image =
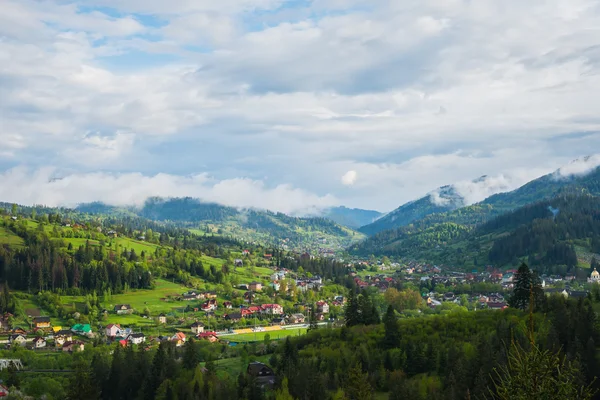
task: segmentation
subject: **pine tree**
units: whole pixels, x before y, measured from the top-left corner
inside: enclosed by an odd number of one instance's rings
[[[384,347],[389,349],[396,347],[399,343],[400,339],[399,324],[393,307],[390,304],[387,309],[386,313],[384,317],[384,326],[385,330],[384,339]]]
[[[309,317],[309,326],[308,331],[314,330],[318,329],[318,323],[316,313],[316,306],[314,303],[311,307]]]
[[[349,400],[368,400],[373,399],[373,394],[374,390],[369,383],[367,376],[362,371],[359,365],[355,364],[349,371],[344,390],[346,395]]]
[[[534,305],[538,307],[544,302],[544,295],[541,287],[541,283],[539,278],[535,272],[531,271],[527,265],[524,262],[519,268],[514,278],[514,287],[513,294],[509,300],[509,305],[514,308],[518,308],[524,310],[529,307],[530,299],[530,294],[533,293]]]
[[[359,312],[359,306],[357,297],[355,291],[351,289],[348,298],[347,304],[345,310],[345,326],[349,327],[357,325],[361,323]]]
[[[75,360],[73,367],[75,371],[70,380],[69,381],[69,389],[67,397],[68,400],[79,400],[83,399],[90,400],[94,400],[99,399],[99,393],[92,379],[92,375],[89,364],[85,360],[81,359],[76,361]]]
[[[183,367],[190,370],[195,369],[199,362],[198,355],[195,343],[193,337],[185,343],[184,348],[183,363]]]

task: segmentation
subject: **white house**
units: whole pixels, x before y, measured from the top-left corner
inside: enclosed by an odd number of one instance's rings
[[[203,324],[200,322],[194,322],[191,326],[191,331],[196,334],[198,334],[204,332],[204,324]]]
[[[34,348],[42,348],[46,347],[46,343],[47,344],[45,339],[41,337],[38,337],[33,340],[33,344]]]
[[[144,342],[145,342],[145,337],[143,333],[133,333],[129,335],[127,339],[131,344],[135,344],[138,345]]]
[[[110,324],[106,326],[105,331],[107,337],[116,337],[120,330],[120,325],[116,324]]]

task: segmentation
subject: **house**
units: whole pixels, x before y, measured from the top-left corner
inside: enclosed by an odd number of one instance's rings
[[[9,391],[7,387],[4,385],[0,384],[0,397],[7,397],[9,395]]]
[[[90,324],[75,324],[71,329],[72,332],[81,335],[90,336],[92,335],[92,331],[91,326]]]
[[[272,258],[272,254],[264,254],[264,258],[268,260],[270,260]]]
[[[73,341],[72,332],[69,330],[62,330],[58,332],[54,335],[54,338],[55,344],[58,348],[58,346],[62,346],[67,342]]]
[[[254,281],[249,284],[249,288],[251,292],[252,291],[257,292],[262,290],[262,284],[259,282]]]
[[[216,292],[206,292],[201,294],[204,298],[209,299],[216,299],[218,297]]]
[[[216,309],[217,307],[217,303],[216,299],[211,299],[209,300],[208,300],[202,304],[201,309],[206,312],[207,311],[212,311]]]
[[[193,333],[198,334],[204,332],[204,324],[200,322],[194,322],[191,326],[190,328]]]
[[[234,262],[234,266],[237,267],[242,267],[243,265],[243,260],[241,259],[235,259]]]
[[[158,317],[158,322],[161,324],[166,324],[167,322],[167,318],[165,314],[164,313],[160,313]]]
[[[327,302],[323,301],[319,301],[316,303],[317,307],[317,311],[318,313],[322,313],[324,314],[329,313],[329,306]]]
[[[12,331],[13,334],[18,334],[25,335],[26,333],[27,332],[23,329],[19,327],[14,327]]]
[[[271,325],[277,325],[281,326],[285,325],[285,321],[284,318],[277,317],[279,318],[274,318],[271,323],[273,324]]]
[[[273,289],[274,291],[279,292],[280,288],[280,283],[277,281],[273,281],[270,285]]]
[[[35,327],[36,328],[51,328],[50,317],[36,317],[33,319],[33,323]]]
[[[129,335],[127,339],[131,344],[135,344],[138,345],[143,343],[144,341],[145,343],[145,335],[142,333],[133,333]]]
[[[262,313],[270,315],[279,315],[283,314],[283,308],[281,305],[277,304],[264,304],[260,306]],[[249,307],[249,309],[251,308],[253,307]]]
[[[176,334],[171,337],[171,341],[172,341],[179,347],[183,345],[186,341],[186,335],[182,332],[177,332]]]
[[[80,341],[68,341],[63,344],[62,349],[63,352],[80,352],[84,351],[84,343]]]
[[[125,314],[129,314],[133,313],[133,310],[129,304],[120,304],[114,306],[114,312],[117,314],[121,315]]]
[[[234,322],[239,322],[242,317],[242,314],[240,313],[233,313],[225,315],[224,319],[227,321]]]
[[[246,249],[242,251],[242,255],[246,256],[250,254],[250,251]]]
[[[568,294],[569,294],[569,297],[578,298],[585,298],[588,296],[588,292],[586,291],[575,291],[571,290]]]
[[[508,308],[507,304],[503,302],[488,302],[487,305],[489,309],[498,310],[504,309]]]
[[[232,309],[233,307],[233,306],[232,302],[228,301],[225,301],[223,304],[224,307],[228,309]]]
[[[27,339],[25,338],[27,337],[22,334],[14,334],[9,336],[9,342],[11,345],[12,346],[14,345],[25,346]]]
[[[251,362],[247,368],[247,374],[254,379],[259,386],[263,388],[270,388],[274,387],[276,379],[274,371],[271,368],[264,364],[259,362]]]
[[[47,344],[45,339],[41,337],[36,337],[33,341],[33,348],[37,349],[46,347],[46,343]]]
[[[116,324],[110,324],[106,326],[105,331],[107,337],[111,337],[112,338],[117,336],[121,329],[120,325]]]
[[[212,343],[212,342],[216,342],[218,339],[216,332],[203,332],[197,335],[197,336],[199,339],[206,340]]]
[[[297,314],[292,314],[289,318],[289,322],[293,324],[302,323],[306,322],[305,321],[305,317],[304,315],[300,313],[295,313]]]

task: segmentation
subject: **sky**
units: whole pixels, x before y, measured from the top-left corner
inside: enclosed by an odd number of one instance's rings
[[[3,0],[0,16],[0,201],[68,206],[96,200],[118,205],[142,203],[147,196],[190,196],[240,207],[261,207],[293,214],[338,205],[388,211],[446,184],[459,183],[474,201],[500,190],[509,190],[600,149],[600,3],[596,0],[288,0],[85,0]],[[468,182],[487,174],[478,188]]]

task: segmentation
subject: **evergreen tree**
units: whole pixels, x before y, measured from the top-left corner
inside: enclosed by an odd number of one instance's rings
[[[193,338],[191,338],[185,343],[184,348],[183,363],[183,367],[190,370],[195,369],[199,362],[198,354],[195,342]]]
[[[357,325],[361,323],[361,319],[359,313],[359,306],[357,296],[354,290],[352,288],[349,293],[348,299],[345,310],[345,326],[349,327]]]
[[[314,305],[311,305],[311,308],[309,316],[309,326],[308,331],[314,330],[318,329],[318,323],[316,313],[316,304],[312,304]]]
[[[384,338],[384,346],[387,348],[393,348],[397,346],[400,340],[399,324],[393,307],[389,305],[383,320],[384,324],[385,331]]]
[[[368,380],[367,375],[363,373],[359,365],[355,364],[349,371],[344,390],[346,395],[349,400],[369,400],[373,399],[373,390]]]
[[[75,371],[74,373],[69,381],[69,389],[67,397],[68,400],[79,400],[83,399],[90,400],[94,400],[99,399],[99,392],[93,380],[90,366],[84,359],[80,359],[74,362],[73,367]]]
[[[540,280],[536,273],[530,270],[524,262],[519,268],[513,279],[514,285],[513,295],[509,299],[509,305],[514,308],[518,308],[524,310],[529,307],[530,297],[533,291],[534,305],[538,307],[544,302],[544,294],[542,289]]]

